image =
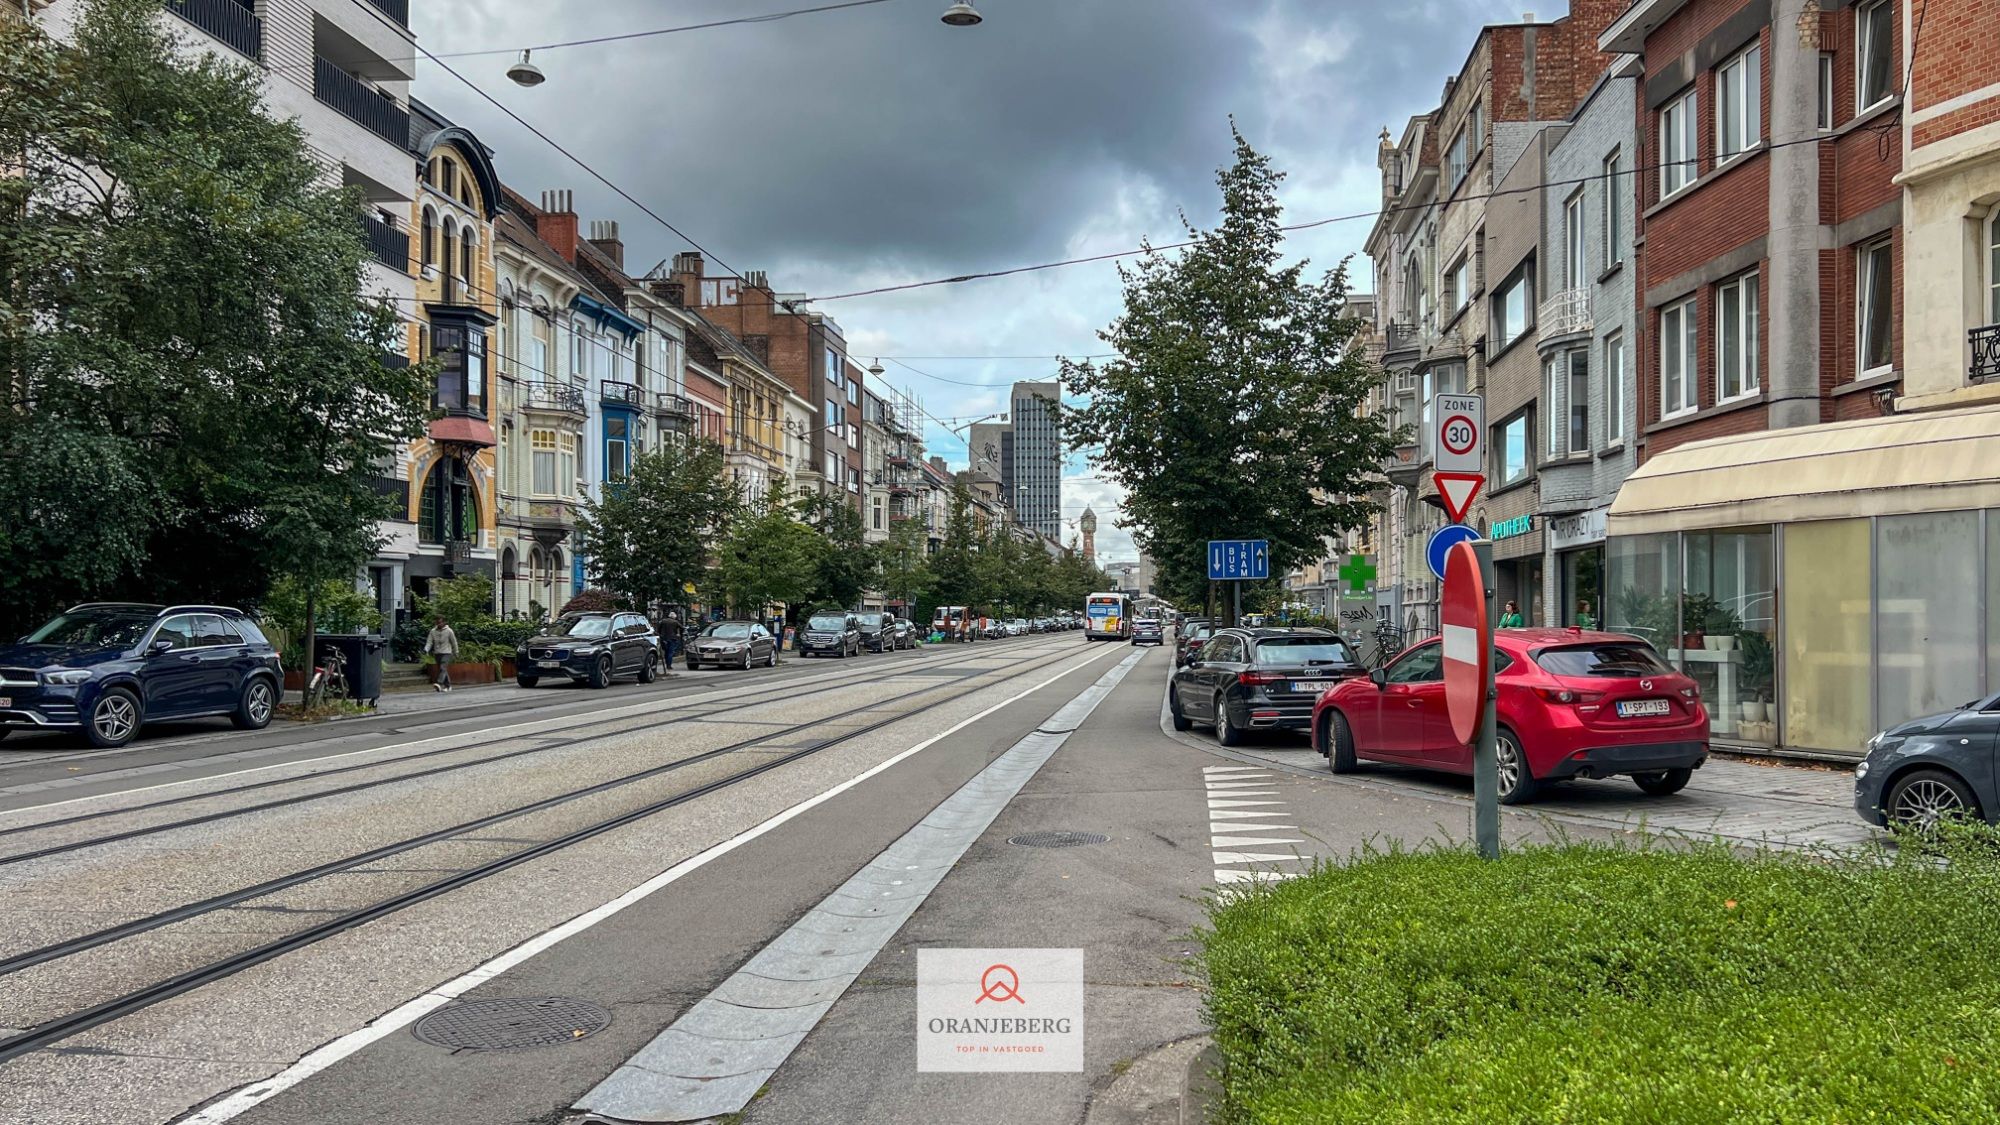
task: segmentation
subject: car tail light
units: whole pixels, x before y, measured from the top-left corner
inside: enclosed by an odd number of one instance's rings
[[[1587,692],[1564,688],[1538,688],[1535,693],[1547,702],[1568,705],[1582,705],[1595,704],[1602,700],[1604,694],[1596,692]]]
[[[1266,671],[1247,671],[1238,674],[1237,680],[1239,684],[1250,685],[1257,685],[1278,683],[1284,681],[1287,677],[1279,673]]]
[[[1680,688],[1680,694],[1686,699],[1692,701],[1699,701],[1700,694],[1698,685],[1690,685]]]

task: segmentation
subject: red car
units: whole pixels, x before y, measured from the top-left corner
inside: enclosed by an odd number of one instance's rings
[[[1709,722],[1695,681],[1671,668],[1644,640],[1618,634],[1567,629],[1501,629],[1494,634],[1500,800],[1511,805],[1531,799],[1543,783],[1575,777],[1598,778],[1629,774],[1646,793],[1665,796],[1681,790],[1708,756]],[[1409,649],[1366,679],[1347,680],[1320,697],[1313,712],[1312,741],[1335,773],[1353,772],[1362,758],[1470,774],[1473,749],[1455,741],[1445,703],[1440,640],[1432,638]]]

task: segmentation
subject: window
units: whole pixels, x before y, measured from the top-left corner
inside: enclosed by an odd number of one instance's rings
[[[573,377],[586,378],[588,373],[587,350],[587,341],[580,326],[573,326],[571,336],[571,372]]]
[[[1891,65],[1893,12],[1889,0],[1874,0],[1856,7],[1857,67],[1857,111],[1866,110],[1887,99],[1895,92],[1892,84]]]
[[[167,619],[158,628],[153,637],[154,641],[168,641],[173,649],[193,648],[196,631],[196,621],[194,615],[184,615]]]
[[[1832,53],[1821,53],[1818,57],[1818,79],[1817,126],[1822,131],[1832,129],[1834,120],[1834,62]]]
[[[217,615],[203,614],[196,617],[196,633],[194,642],[196,647],[219,647],[240,645],[244,640],[227,621]]]
[[[564,497],[575,495],[579,490],[577,459],[577,436],[573,433],[563,432],[558,437],[557,488]]]
[[[825,352],[826,364],[826,379],[836,387],[840,385],[842,378],[842,364],[840,354],[833,349],[829,348]]]
[[[1524,412],[1501,424],[1499,431],[1499,440],[1496,444],[1496,455],[1499,459],[1499,483],[1503,486],[1515,483],[1526,478],[1528,474],[1529,462],[1527,453],[1529,416]]]
[[[1530,273],[1531,261],[1515,272],[1494,296],[1492,310],[1493,331],[1496,353],[1518,339],[1532,327],[1531,310],[1532,298]]]
[[[1753,271],[1717,288],[1715,314],[1716,324],[1717,400],[1724,401],[1756,393],[1759,386],[1758,359],[1758,315],[1759,277]]]
[[[628,421],[624,416],[607,415],[604,419],[606,471],[605,479],[611,482],[624,481],[629,465]]]
[[[425,267],[433,266],[436,260],[437,216],[433,208],[425,207],[422,212],[421,249],[421,264]]]
[[[1452,268],[1447,280],[1446,298],[1454,312],[1464,308],[1472,296],[1472,282],[1471,278],[1472,258],[1470,250]]]
[[[1716,125],[1717,133],[1716,160],[1720,162],[1749,149],[1761,140],[1761,116],[1760,47],[1752,46],[1723,64],[1716,73]]]
[[[885,507],[884,498],[876,495],[872,498],[871,511],[871,522],[873,530],[880,531],[885,528]]]
[[[1462,128],[1452,139],[1448,152],[1448,162],[1451,184],[1454,190],[1463,180],[1469,167],[1470,157],[1468,135],[1466,129]]]
[[[1587,284],[1584,219],[1584,192],[1580,187],[1565,204],[1564,228],[1565,248],[1565,288],[1575,289]]]
[[[1605,436],[1607,444],[1615,444],[1623,439],[1624,406],[1625,350],[1622,334],[1614,334],[1607,337],[1604,344],[1604,370]]]
[[[549,345],[545,335],[546,326],[539,316],[534,316],[529,325],[530,331],[527,337],[527,353],[526,360],[529,376],[535,380],[548,382],[553,380],[554,373],[549,370]]]
[[[1857,286],[1860,374],[1864,376],[1888,371],[1892,365],[1892,323],[1891,268],[1892,240],[1886,236],[1862,246],[1857,253]]]
[[[1623,178],[1622,150],[1615,149],[1603,160],[1604,194],[1603,218],[1604,230],[1604,255],[1607,269],[1623,262],[1623,200],[1630,187]]]
[[[824,453],[824,474],[829,485],[837,487],[840,479],[838,462],[834,452],[829,450]]]
[[[1995,207],[1987,219],[1986,228],[1986,255],[1988,262],[1987,284],[1988,288],[1988,324],[2000,324],[2000,207]]]
[[[1557,406],[1557,397],[1563,365],[1563,358],[1559,355],[1544,360],[1544,384],[1541,413],[1545,420],[1546,432],[1545,458],[1553,459],[1560,455],[1561,415]]]
[[[825,412],[823,422],[826,431],[830,433],[836,433],[840,431],[842,415],[841,407],[836,399],[830,398],[825,400],[824,407]]]
[[[1696,353],[1696,312],[1694,299],[1690,298],[1662,310],[1660,317],[1660,342],[1661,414],[1663,418],[1694,409],[1696,405],[1695,371]]]
[[[1429,643],[1413,650],[1387,668],[1386,678],[1389,683],[1414,683],[1442,680],[1442,645],[1437,643]]]
[[[1568,375],[1567,395],[1565,412],[1568,420],[1568,452],[1573,455],[1586,453],[1590,450],[1589,431],[1589,362],[1587,349],[1578,348],[1567,353]]]
[[[1660,196],[1663,200],[1688,186],[1696,178],[1696,95],[1691,90],[1660,109],[1658,116],[1660,163]]]
[[[1460,130],[1452,139],[1448,155],[1448,164],[1451,177],[1451,186],[1454,190],[1469,172],[1470,166],[1483,147],[1484,127],[1481,103],[1475,102],[1469,110]]]
[[[529,433],[532,467],[532,494],[538,496],[552,496],[556,494],[558,463],[556,436],[553,430],[533,430]]]

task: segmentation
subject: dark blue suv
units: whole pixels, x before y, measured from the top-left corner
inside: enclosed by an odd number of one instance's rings
[[[93,603],[74,607],[13,645],[0,646],[0,738],[10,729],[81,730],[95,747],[118,747],[130,741],[145,723],[227,714],[240,729],[259,729],[269,724],[281,691],[280,655],[252,620],[236,609],[218,606]]]

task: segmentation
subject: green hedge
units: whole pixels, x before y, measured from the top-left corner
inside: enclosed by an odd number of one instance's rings
[[[1216,904],[1203,939],[1209,1016],[1223,1060],[1223,1122],[1303,1123],[1926,1123],[2000,1121],[2000,862],[1990,846],[1958,847],[1950,857],[1818,856],[1737,853],[1719,844],[1667,847],[1568,844],[1519,849],[1490,864],[1460,850],[1378,853]]]

